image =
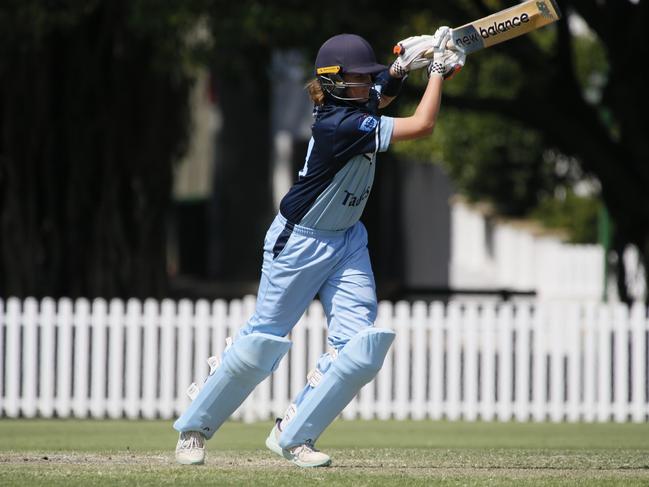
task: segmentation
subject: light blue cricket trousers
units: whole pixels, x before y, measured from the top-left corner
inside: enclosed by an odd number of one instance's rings
[[[375,286],[367,245],[367,231],[360,221],[346,230],[336,231],[316,230],[288,223],[282,215],[278,214],[267,232],[264,244],[262,272],[254,315],[240,331],[241,336],[259,332],[285,337],[289,333],[316,295],[320,297],[328,323],[328,344],[338,350],[362,329],[373,326],[376,316],[377,304]]]

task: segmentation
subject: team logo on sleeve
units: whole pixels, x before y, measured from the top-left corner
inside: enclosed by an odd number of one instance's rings
[[[371,132],[377,127],[378,123],[378,119],[374,117],[369,115],[365,115],[359,122],[359,130],[365,132]]]

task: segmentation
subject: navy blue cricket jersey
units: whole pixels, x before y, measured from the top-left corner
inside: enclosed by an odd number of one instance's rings
[[[311,228],[325,230],[343,230],[352,226],[360,219],[372,187],[375,170],[376,153],[387,151],[394,126],[394,118],[369,113],[357,107],[326,104],[317,108],[305,162],[297,180],[280,203],[280,212],[290,223]]]

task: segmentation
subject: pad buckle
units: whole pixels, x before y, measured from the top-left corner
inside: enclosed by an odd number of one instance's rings
[[[188,388],[186,392],[186,393],[190,398],[193,401],[197,396],[200,391],[199,387],[196,383],[192,383]]]
[[[284,417],[282,421],[282,424],[286,424],[290,422],[293,418],[297,412],[297,408],[295,404],[296,403],[291,403],[287,409],[285,413]]]
[[[337,359],[338,355],[338,352],[336,348],[330,347],[327,353],[329,354],[332,360],[332,361]]]
[[[323,376],[322,372],[317,368],[313,368],[308,374],[307,377],[307,381],[310,386],[314,388],[319,384]]]
[[[210,369],[208,377],[214,374],[214,373],[221,363],[220,357],[216,355],[208,358],[207,363]],[[195,383],[191,383],[186,392],[186,393],[190,398],[193,401],[199,393],[201,388]],[[232,337],[226,337],[226,346],[224,350],[224,354],[233,345],[233,341]]]
[[[207,359],[207,362],[210,368],[209,375],[212,375],[220,365],[221,361],[219,357],[217,356],[212,356]]]

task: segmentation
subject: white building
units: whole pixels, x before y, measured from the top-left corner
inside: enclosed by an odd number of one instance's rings
[[[515,292],[533,292],[541,299],[575,299],[598,300],[604,296],[605,264],[605,251],[600,245],[579,245],[566,243],[560,234],[548,231],[527,221],[506,220],[493,217],[481,205],[471,205],[461,198],[454,198],[451,205],[451,258],[449,268],[449,281],[452,288],[457,289],[499,290],[506,289]]]

